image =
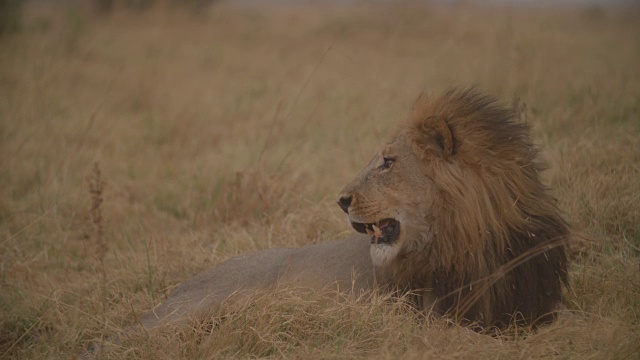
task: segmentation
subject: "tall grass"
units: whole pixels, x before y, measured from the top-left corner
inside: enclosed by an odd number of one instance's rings
[[[537,332],[488,337],[440,319],[421,322],[398,301],[356,299],[323,302],[314,294],[284,289],[254,298],[239,311],[223,310],[189,328],[138,337],[104,348],[104,355],[118,358],[313,357],[450,358],[630,358],[640,353],[640,206],[640,61],[638,9],[574,9],[514,8],[402,4],[383,7],[242,7],[222,3],[196,16],[158,6],[143,12],[114,12],[108,17],[98,17],[85,8],[70,9],[47,3],[29,3],[23,8],[22,31],[0,37],[0,348],[0,358],[66,358],[81,352],[90,341],[115,333],[158,304],[181,281],[238,253],[270,247],[298,246],[345,236],[351,232],[334,200],[338,192],[363,166],[404,116],[421,89],[438,92],[455,85],[476,85],[508,101],[518,97],[523,119],[534,126],[534,135],[551,167],[545,175],[575,233],[566,310],[557,322]],[[86,210],[92,199],[85,184],[96,158],[100,160],[100,179],[108,174],[109,190],[100,192],[101,236],[96,236],[96,217]],[[96,257],[99,240],[109,248]]]
[[[109,249],[104,234],[104,227],[102,213],[103,194],[105,185],[98,162],[95,162],[89,180],[89,192],[91,200],[91,205],[89,213],[93,227],[91,238],[95,247],[95,254],[98,264],[98,272],[100,276],[100,291],[102,302],[101,321],[102,319],[103,337],[107,330],[107,319],[106,315],[107,309],[107,295],[106,291],[107,271],[105,263],[105,258]]]

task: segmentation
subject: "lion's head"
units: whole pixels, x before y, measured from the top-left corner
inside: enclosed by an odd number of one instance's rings
[[[563,284],[567,285],[567,263],[564,246],[570,232],[540,176],[544,166],[538,158],[538,150],[529,140],[529,126],[514,120],[515,112],[497,106],[496,101],[473,90],[450,92],[440,97],[422,96],[418,98],[408,121],[376,155],[366,168],[343,190],[338,201],[356,232],[371,234],[371,254],[373,263],[386,271],[396,286],[423,294],[418,302],[422,308],[452,315],[457,319],[475,321],[481,324],[502,326],[510,323],[533,324],[550,321],[557,305],[561,303]]]

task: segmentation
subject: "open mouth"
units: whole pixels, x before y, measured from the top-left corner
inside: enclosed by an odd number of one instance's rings
[[[365,233],[371,236],[371,244],[391,244],[396,241],[400,232],[400,223],[394,219],[388,218],[379,221],[375,223],[363,223],[351,222],[351,226],[359,233]]]

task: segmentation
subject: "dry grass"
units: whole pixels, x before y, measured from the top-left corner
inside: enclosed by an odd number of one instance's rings
[[[313,295],[284,290],[254,300],[241,311],[220,313],[216,323],[201,323],[191,329],[106,347],[104,355],[116,358],[190,358],[237,357],[349,358],[374,356],[381,358],[635,358],[640,352],[640,68],[640,19],[638,9],[596,11],[501,8],[395,6],[384,8],[337,7],[239,8],[224,4],[198,16],[160,8],[142,13],[114,13],[110,18],[97,18],[80,8],[28,6],[21,32],[0,39],[0,358],[69,358],[91,341],[123,328],[161,301],[178,282],[240,252],[276,246],[297,246],[344,236],[349,231],[334,200],[339,190],[366,162],[421,89],[439,92],[453,85],[476,85],[509,101],[516,95],[528,105],[527,117],[552,167],[546,175],[568,219],[582,238],[573,248],[568,310],[558,322],[534,334],[517,333],[495,339],[440,320],[422,324],[399,304],[353,299],[337,303],[318,302]],[[97,160],[106,184],[102,193],[102,244],[96,240],[88,181]],[[105,296],[101,293],[103,260]],[[101,245],[109,250],[101,260]]]

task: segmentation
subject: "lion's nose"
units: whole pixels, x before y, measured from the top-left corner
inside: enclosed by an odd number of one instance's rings
[[[341,196],[338,202],[338,204],[342,209],[344,212],[348,214],[348,210],[351,204],[352,200],[352,196],[350,195],[344,195],[346,196]]]

